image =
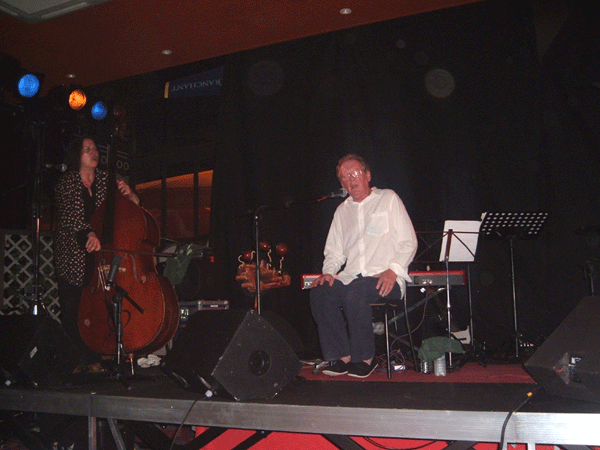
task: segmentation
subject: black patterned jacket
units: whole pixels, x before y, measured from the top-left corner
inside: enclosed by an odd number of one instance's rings
[[[54,237],[54,260],[56,276],[63,278],[73,285],[82,286],[84,278],[87,235],[92,229],[89,223],[85,221],[83,193],[87,189],[82,182],[79,172],[75,171],[69,171],[62,176],[55,188],[57,211],[57,225]],[[106,171],[96,169],[95,181],[96,187],[95,207],[97,207],[106,199],[108,175]]]

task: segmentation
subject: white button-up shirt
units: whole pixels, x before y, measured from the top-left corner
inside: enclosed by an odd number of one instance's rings
[[[350,196],[336,209],[326,242],[324,253],[325,257],[322,273],[336,276],[343,284],[348,284],[360,274],[364,276],[372,276],[390,269],[396,273],[399,286],[404,294],[406,281],[410,281],[407,268],[416,254],[418,243],[412,223],[402,201],[394,191],[387,189],[378,189],[373,187],[369,196],[360,202],[354,202]],[[343,271],[339,272],[344,265]]]

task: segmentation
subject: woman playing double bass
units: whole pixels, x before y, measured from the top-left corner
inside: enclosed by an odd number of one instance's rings
[[[77,137],[69,144],[65,160],[68,169],[56,185],[57,225],[55,236],[54,261],[57,274],[62,327],[78,348],[84,363],[93,363],[99,357],[87,349],[81,337],[78,325],[78,311],[83,289],[92,280],[94,269],[94,253],[101,249],[101,243],[90,223],[93,214],[107,196],[108,184],[108,172],[98,169],[99,153],[93,137]],[[124,181],[117,180],[118,189],[126,198],[139,205],[139,198]]]

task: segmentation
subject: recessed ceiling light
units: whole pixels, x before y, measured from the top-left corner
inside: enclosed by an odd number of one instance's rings
[[[173,53],[172,50],[166,49],[161,51],[161,54],[166,55],[171,55]]]
[[[66,76],[67,78],[72,79],[76,78],[76,75],[72,73],[68,73]]]
[[[351,14],[352,12],[353,11],[349,8],[343,8],[340,10],[340,14],[345,15]]]

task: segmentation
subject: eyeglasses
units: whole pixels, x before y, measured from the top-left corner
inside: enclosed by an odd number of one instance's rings
[[[357,169],[345,175],[340,175],[339,177],[340,181],[350,180],[358,178],[364,173],[362,169]]]

